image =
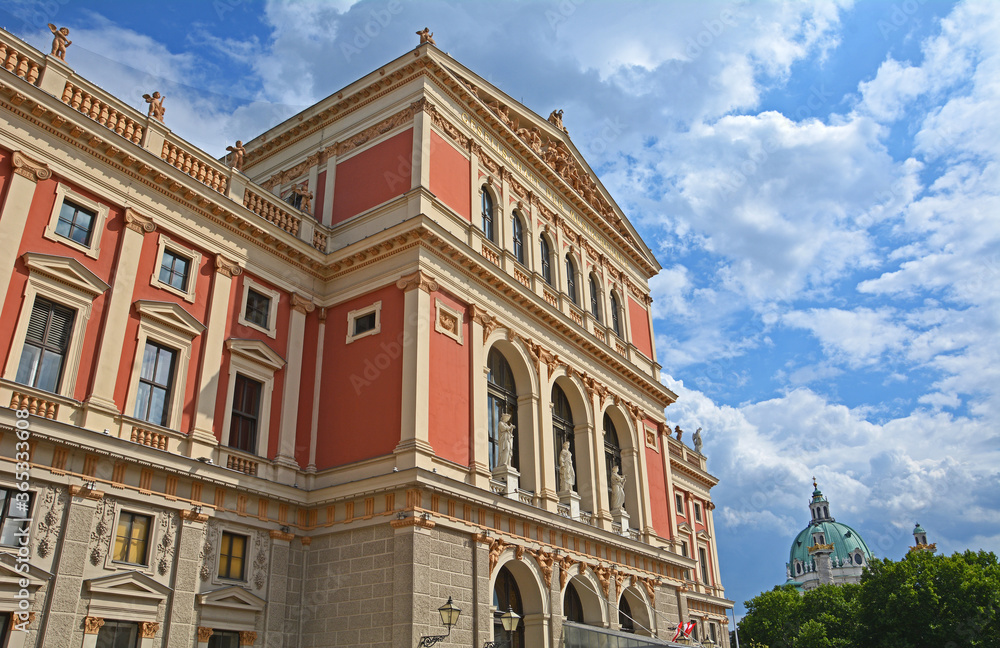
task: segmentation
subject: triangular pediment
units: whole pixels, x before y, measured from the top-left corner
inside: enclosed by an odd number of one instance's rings
[[[226,347],[230,352],[243,358],[262,365],[275,371],[280,370],[285,364],[285,360],[262,341],[247,339],[238,339],[232,338],[226,341]]]
[[[109,597],[121,597],[157,601],[164,601],[172,590],[168,587],[137,571],[132,570],[115,574],[108,576],[90,579],[85,582],[86,589],[94,596]]]
[[[683,533],[690,534],[692,530],[691,526],[686,522],[678,524],[678,531]]]
[[[28,589],[34,589],[40,587],[52,578],[53,574],[32,565],[28,564],[27,571],[21,571],[24,567],[16,562],[16,557],[12,554],[0,553],[0,589],[8,589],[13,592],[20,588],[20,579],[28,578]]]
[[[22,259],[31,272],[44,275],[60,283],[83,293],[92,298],[105,292],[110,286],[78,261],[71,258],[32,252],[28,252],[22,255]]]
[[[204,331],[206,327],[180,306],[174,303],[146,300],[137,300],[134,305],[142,318],[151,320],[168,327],[192,339]]]
[[[696,535],[697,538],[705,540],[710,540],[711,536],[707,531],[703,530],[699,530]]]
[[[237,586],[227,586],[198,596],[199,605],[223,608],[236,611],[258,612],[263,610],[266,604],[265,600],[253,594],[244,588]]]

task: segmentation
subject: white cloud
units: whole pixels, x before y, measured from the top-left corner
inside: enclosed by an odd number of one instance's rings
[[[886,352],[901,350],[910,335],[908,328],[893,323],[894,313],[888,309],[873,310],[868,308],[862,308],[852,311],[836,308],[787,312],[781,320],[789,326],[807,329],[819,339],[827,355],[844,358],[848,364],[855,367],[875,362]]]

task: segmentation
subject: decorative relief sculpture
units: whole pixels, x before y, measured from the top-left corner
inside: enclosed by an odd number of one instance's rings
[[[227,146],[227,151],[229,151],[233,154],[231,166],[242,172],[244,163],[245,153],[246,153],[245,148],[240,140],[236,140],[235,146]]]
[[[538,563],[541,570],[546,587],[551,588],[552,575],[555,562],[555,556],[550,553],[542,551],[528,550]]]
[[[542,139],[538,128],[533,126],[530,130],[523,127],[517,129],[517,134],[536,154],[541,155],[542,153]]]
[[[416,32],[416,33],[420,38],[419,44],[422,45],[426,43],[437,45],[433,37],[433,32],[430,32],[429,28],[425,27],[424,29]]]
[[[611,572],[609,568],[603,565],[599,565],[593,569],[597,576],[601,586],[601,588],[605,598],[609,596],[611,577]]]
[[[140,636],[143,639],[150,639],[155,638],[155,636],[160,624],[157,622],[139,622]]]
[[[264,531],[259,531],[257,535],[257,552],[254,559],[253,566],[253,576],[252,583],[255,589],[259,590],[263,589],[266,583],[267,567],[267,551],[270,539],[269,534]]]
[[[211,577],[213,572],[216,550],[215,552],[216,541],[219,531],[214,521],[205,526],[204,536],[204,540],[200,554],[199,560],[202,564],[199,572],[199,576],[202,581],[208,581]]]
[[[495,538],[491,543],[489,551],[489,563],[490,573],[492,573],[498,562],[500,554],[503,552],[507,545],[505,541],[499,538]]]
[[[51,55],[65,61],[67,47],[73,43],[68,39],[69,29],[65,27],[58,28],[53,24],[49,22],[48,26],[54,37],[52,45]]]
[[[699,426],[693,436],[694,450],[701,455],[703,443],[701,433],[701,429]]]
[[[560,573],[560,585],[561,589],[564,589],[569,578],[570,574],[570,569],[576,562],[573,558],[568,555],[564,555],[559,561]]]
[[[174,540],[179,524],[179,515],[176,513],[170,514],[164,512],[159,516],[161,531],[161,539],[156,548],[156,569],[158,574],[162,576],[166,575],[170,565],[171,559],[174,553]]]
[[[162,123],[164,120],[165,109],[163,106],[163,101],[165,100],[165,96],[161,96],[157,90],[152,95],[146,94],[143,95],[144,100],[149,104],[148,116],[157,119]]]
[[[501,417],[499,425],[499,452],[497,468],[509,468],[512,466],[513,434],[515,426],[510,422],[511,416],[510,412],[505,412]]]
[[[620,474],[619,466],[615,464],[611,476],[611,510],[614,513],[624,510],[625,498],[624,486],[626,481],[626,477]]]
[[[52,553],[54,541],[53,534],[58,535],[61,525],[62,512],[67,500],[67,494],[64,489],[49,485],[41,505],[47,509],[38,526],[38,539],[35,552],[40,558],[45,558]]]
[[[513,120],[509,115],[509,108],[498,101],[495,100],[487,104],[488,106],[506,126],[514,130],[514,124]]]
[[[90,561],[92,565],[97,566],[104,560],[106,553],[110,550],[111,536],[110,532],[112,527],[115,513],[115,499],[105,497],[99,503],[96,511],[97,523],[91,534],[90,544],[91,546]]]
[[[84,635],[94,635],[98,634],[100,629],[105,623],[103,618],[88,616],[84,618]]]
[[[559,458],[560,474],[560,492],[571,492],[575,481],[575,470],[573,466],[573,458],[569,441],[564,441],[562,447]]]

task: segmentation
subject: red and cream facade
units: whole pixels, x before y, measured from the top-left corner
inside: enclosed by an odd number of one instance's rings
[[[190,145],[164,125],[81,78],[65,64],[0,31],[0,354],[0,485],[11,503],[25,480],[30,493],[29,562],[18,562],[18,538],[0,548],[0,612],[8,622],[6,647],[93,647],[111,633],[133,633],[135,646],[413,646],[423,634],[443,634],[436,609],[450,596],[463,613],[444,645],[479,646],[494,639],[494,589],[514,590],[523,620],[522,646],[562,646],[566,620],[620,632],[626,608],[635,634],[669,638],[679,618],[698,620],[700,635],[728,646],[727,601],[720,581],[706,459],[671,436],[663,411],[676,397],[661,384],[655,359],[648,281],[660,267],[562,129],[524,108],[431,45],[422,45],[248,143],[242,173]],[[496,467],[496,413],[513,412],[515,467]],[[572,441],[575,486],[560,489],[560,440]],[[623,510],[611,511],[611,463],[625,476]],[[5,508],[3,522],[13,529],[17,516]],[[28,633],[14,628],[28,609]],[[309,194],[293,207],[280,197]]]

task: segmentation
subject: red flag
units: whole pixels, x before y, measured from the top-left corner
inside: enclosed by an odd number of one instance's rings
[[[689,639],[696,623],[692,621],[687,622],[682,622],[678,624],[675,634],[672,640],[675,641],[682,636]]]

